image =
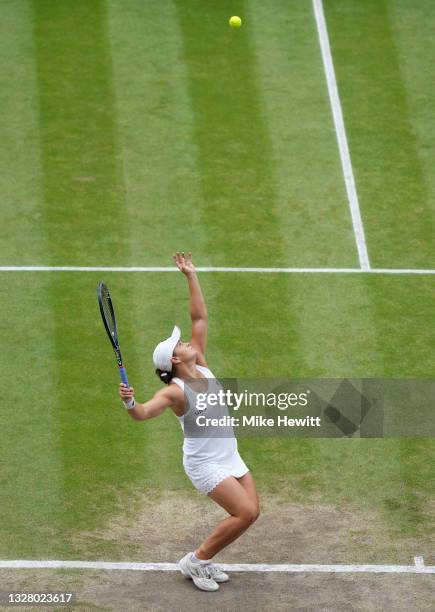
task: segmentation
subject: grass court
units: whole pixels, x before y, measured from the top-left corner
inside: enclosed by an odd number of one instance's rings
[[[0,271],[2,298],[0,374],[2,389],[0,422],[1,470],[0,559],[62,559],[176,562],[206,523],[194,519],[209,511],[212,503],[196,494],[181,465],[182,432],[172,413],[141,424],[127,418],[118,398],[115,363],[97,311],[96,285],[105,279],[116,305],[121,346],[130,380],[142,402],[161,385],[152,369],[152,349],[178,323],[186,339],[190,329],[185,280],[176,272],[22,271],[21,266],[169,267],[175,250],[192,251],[197,267],[326,268],[332,271],[283,273],[203,272],[199,274],[209,313],[208,363],[217,376],[248,378],[337,377],[432,378],[435,359],[434,303],[435,147],[434,5],[427,0],[324,0],[324,9],[370,265],[373,270],[422,270],[426,273],[333,272],[360,266],[312,4],[309,0],[233,1],[165,0],[158,3],[135,0],[3,0],[0,6],[0,142]],[[240,440],[239,449],[254,475],[265,506],[256,537],[226,550],[222,561],[262,563],[386,563],[409,565],[416,554],[434,566],[434,439],[311,440],[273,438]],[[427,609],[431,576],[416,576],[410,588],[399,575],[385,589],[386,610],[393,592],[400,594],[394,609]],[[330,598],[352,591],[351,610],[372,610],[368,577],[351,577]],[[50,586],[88,580],[86,609],[113,609],[91,589],[89,573],[53,573]],[[0,570],[2,590],[12,583],[19,589],[34,584],[36,574]],[[300,605],[316,605],[297,575],[290,587]],[[285,609],[275,577],[267,578],[274,610]],[[174,538],[174,514],[191,527]],[[244,26],[235,32],[227,24],[230,15],[241,15]],[[186,585],[165,575],[162,582],[184,594]],[[268,548],[272,528],[281,538]]]

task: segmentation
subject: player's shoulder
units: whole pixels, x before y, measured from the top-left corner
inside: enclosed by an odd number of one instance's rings
[[[168,404],[174,404],[178,405],[184,401],[184,393],[182,389],[175,383],[170,383],[163,388],[158,391],[160,395],[165,397],[168,400]]]
[[[173,383],[168,383],[170,384],[165,384],[165,386],[160,388],[156,391],[155,395],[169,397],[178,396],[180,391],[182,395],[183,394],[182,390],[180,388],[177,384]]]

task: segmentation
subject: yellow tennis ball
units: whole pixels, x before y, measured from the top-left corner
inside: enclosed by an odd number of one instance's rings
[[[242,23],[242,21],[240,17],[236,16],[232,16],[229,21],[229,25],[233,28],[237,28],[241,27]]]

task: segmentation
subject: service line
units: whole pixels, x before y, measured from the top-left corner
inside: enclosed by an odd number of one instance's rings
[[[435,269],[403,269],[371,268],[365,270],[361,268],[334,268],[276,267],[208,267],[199,266],[195,268],[198,272],[211,273],[256,273],[260,274],[269,273],[284,273],[288,274],[297,273],[330,274],[368,274],[405,275],[413,274],[416,275],[435,275]],[[130,267],[114,266],[0,266],[0,272],[109,272],[128,273],[132,272],[155,273],[178,272],[178,268],[174,267],[166,267],[150,266],[142,267],[136,266]]]

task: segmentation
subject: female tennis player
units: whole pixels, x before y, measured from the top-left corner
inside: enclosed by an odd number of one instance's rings
[[[194,551],[186,554],[179,563],[181,571],[185,576],[191,578],[198,588],[207,591],[217,591],[219,583],[228,581],[229,577],[210,561],[216,554],[240,536],[259,517],[259,502],[254,480],[248,468],[239,454],[235,437],[185,437],[183,447],[183,464],[187,475],[195,487],[225,509],[229,514]],[[190,342],[182,342],[180,329],[175,326],[171,336],[157,345],[154,351],[153,360],[157,375],[167,386],[158,390],[150,400],[142,404],[135,401],[133,388],[120,383],[119,393],[131,417],[137,420],[144,420],[159,416],[168,407],[172,409],[183,429],[192,409],[192,401],[186,401],[185,386],[203,379],[215,379],[205,360],[208,320],[206,307],[191,255],[177,252],[173,258],[180,271],[186,276],[190,299],[189,307],[192,324],[192,337]]]

